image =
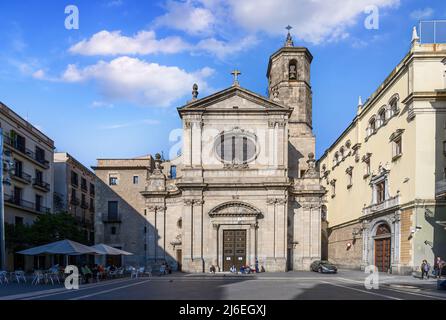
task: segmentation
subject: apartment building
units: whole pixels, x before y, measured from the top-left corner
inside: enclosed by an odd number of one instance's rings
[[[342,134],[326,151],[318,162],[321,173],[321,183],[328,191],[323,216],[328,221],[328,228],[325,232],[329,259],[340,266],[352,268],[365,268],[373,264],[382,272],[407,273],[418,270],[423,258],[433,263],[435,256],[446,257],[446,198],[445,194],[446,174],[446,44],[420,43],[415,27],[410,50],[386,79],[364,104],[360,99],[356,116]]]
[[[83,165],[67,152],[55,152],[54,157],[54,212],[68,212],[75,218],[85,233],[87,239],[94,244],[95,199],[96,195],[96,177],[94,173]]]
[[[4,104],[0,102],[0,125],[3,132],[4,178],[5,222],[11,224],[32,224],[39,215],[52,213],[53,203],[53,162],[54,142],[39,130]],[[27,259],[22,256],[8,252],[7,259],[7,269],[23,268]]]
[[[149,155],[130,159],[97,159],[97,165],[93,168],[97,177],[96,186],[95,243],[102,243],[134,253],[134,255],[126,257],[126,264],[137,264],[147,259],[149,237],[153,237],[154,233],[148,221],[148,213],[146,207],[146,200],[140,193],[145,191],[148,174],[153,168],[153,158]],[[122,265],[121,257],[111,256],[107,258],[107,264]]]

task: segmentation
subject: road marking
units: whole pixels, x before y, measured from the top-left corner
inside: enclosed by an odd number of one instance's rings
[[[431,298],[439,300],[446,300],[446,296],[445,298],[439,296],[426,294],[424,293],[419,293],[407,291],[399,289],[396,289],[388,286],[390,285],[385,283],[382,285],[380,285],[380,289],[382,289],[396,292],[401,293],[412,295],[425,297],[427,298]],[[355,280],[339,277],[337,278],[341,281],[348,282],[363,283],[363,282]]]
[[[320,282],[328,284],[330,285],[344,288],[360,292],[385,298],[395,300],[404,300],[402,299],[391,296],[386,295],[368,291],[350,287],[338,284],[334,284],[329,282],[323,281]]]
[[[52,289],[30,292],[19,294],[0,297],[0,300],[16,300],[20,299],[27,300],[26,298],[43,297],[61,294],[70,293],[75,290],[67,290],[64,286],[62,288]],[[93,283],[89,284],[81,285],[79,289],[74,291],[79,291],[102,287],[114,284],[125,282],[131,279],[124,279],[114,280],[110,282]]]
[[[152,281],[150,280],[147,280],[140,282],[114,288],[107,290],[102,291],[83,296],[70,299],[68,300],[80,300],[85,298],[89,298],[95,296],[111,292],[122,289],[138,285],[146,283]]]

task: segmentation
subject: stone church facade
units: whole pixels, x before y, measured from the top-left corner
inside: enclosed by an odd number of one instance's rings
[[[307,48],[295,47],[289,33],[285,45],[270,57],[267,71],[268,85],[268,97],[261,96],[242,87],[238,80],[239,71],[233,72],[234,81],[231,87],[206,97],[198,98],[198,87],[194,85],[192,99],[177,110],[182,121],[183,141],[180,157],[164,162],[160,156],[129,159],[99,159],[95,171],[99,179],[97,186],[96,242],[104,242],[136,254],[125,258],[124,264],[153,266],[165,261],[186,272],[206,272],[212,264],[220,271],[228,271],[231,266],[253,265],[257,262],[268,272],[292,270],[309,270],[310,263],[321,257],[321,210],[325,189],[321,187],[314,156],[315,140],[312,130],[312,96],[310,82],[310,68],[312,57]]]

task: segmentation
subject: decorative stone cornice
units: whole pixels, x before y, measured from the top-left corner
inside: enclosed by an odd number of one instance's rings
[[[210,217],[220,217],[224,216],[228,217],[239,216],[247,216],[245,217],[253,216],[257,217],[261,215],[261,213],[258,209],[251,205],[246,203],[240,202],[230,201],[232,202],[227,202],[220,205],[211,210],[209,214]]]

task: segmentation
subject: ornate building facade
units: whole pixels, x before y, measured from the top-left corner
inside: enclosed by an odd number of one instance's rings
[[[421,43],[414,28],[411,48],[409,52],[369,99],[363,103],[360,99],[356,117],[341,135],[326,151],[319,161],[321,173],[321,184],[328,190],[326,206],[323,215],[327,217],[328,227],[325,234],[328,256],[334,263],[347,268],[364,268],[373,264],[382,272],[407,273],[417,270],[424,259],[433,264],[434,256],[444,257],[446,253],[446,203],[445,199],[446,149],[446,44]]]
[[[136,254],[126,258],[125,264],[155,265],[165,261],[187,272],[205,272],[212,265],[222,271],[228,271],[231,266],[253,265],[257,262],[267,271],[308,270],[312,261],[321,258],[321,208],[325,190],[321,187],[314,156],[315,140],[312,130],[312,96],[310,82],[310,68],[312,57],[308,48],[295,47],[289,33],[285,45],[270,57],[267,73],[269,97],[263,97],[240,86],[238,79],[239,71],[233,71],[234,83],[228,88],[199,100],[198,87],[194,85],[192,99],[178,110],[183,126],[183,142],[181,156],[170,161],[163,161],[159,155],[146,161],[134,159],[120,161],[120,167],[107,165],[111,160],[99,160],[95,170],[98,177],[96,203],[96,242],[105,242]],[[138,172],[138,184],[135,188],[135,177],[123,172]],[[137,162],[139,167],[132,167]]]

